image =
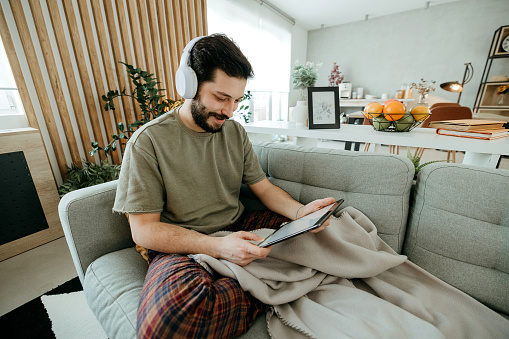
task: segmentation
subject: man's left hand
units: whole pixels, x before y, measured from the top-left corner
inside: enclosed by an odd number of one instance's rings
[[[328,198],[320,199],[311,202],[306,205],[304,205],[299,209],[297,213],[296,218],[300,218],[304,216],[319,210],[334,203],[335,199],[331,197]],[[310,232],[314,233],[317,233],[321,231],[330,225],[330,218],[328,218],[328,220],[320,227]]]

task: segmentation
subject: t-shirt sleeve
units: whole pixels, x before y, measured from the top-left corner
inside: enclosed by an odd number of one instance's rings
[[[113,211],[125,213],[157,213],[162,211],[164,206],[164,186],[157,160],[152,152],[148,149],[141,147],[135,143],[128,143],[125,151],[118,183]]]
[[[242,181],[244,184],[251,185],[261,181],[266,177],[266,175],[262,168],[254,151],[251,142],[248,137],[244,129],[242,127],[243,135],[244,159],[244,172]]]

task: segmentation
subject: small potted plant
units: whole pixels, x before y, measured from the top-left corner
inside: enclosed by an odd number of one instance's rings
[[[301,90],[301,101],[297,101],[296,106],[291,113],[291,120],[292,120],[300,124],[305,124],[306,119],[308,115],[307,92],[307,87],[314,87],[319,75],[318,71],[322,64],[321,62],[315,64],[314,62],[307,62],[303,65],[299,64],[299,61],[297,60],[291,74],[293,81],[293,89]]]

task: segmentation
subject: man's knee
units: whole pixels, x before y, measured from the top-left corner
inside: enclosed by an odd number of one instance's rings
[[[162,267],[157,267],[159,263],[155,262],[149,271],[140,299],[137,328],[139,338],[180,337],[229,337],[241,334],[246,331],[254,316],[259,313],[260,305],[253,305],[253,302],[259,303],[241,289],[237,281],[227,278],[215,280],[198,264],[194,260],[188,261],[182,258],[178,259],[169,257],[165,260],[173,260],[171,267],[165,267],[173,273],[163,273]]]

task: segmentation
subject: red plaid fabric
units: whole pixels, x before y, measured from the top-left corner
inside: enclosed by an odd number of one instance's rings
[[[156,253],[151,251],[152,260],[149,267],[141,295],[138,309],[137,332],[138,338],[229,338],[238,336],[247,331],[256,317],[265,309],[265,305],[254,298],[248,293],[243,291],[236,280],[224,277],[212,277],[203,267],[187,256],[174,254]],[[244,230],[248,231],[261,228],[269,228],[276,229],[288,219],[270,211],[246,212],[236,223],[224,229],[230,231]]]

